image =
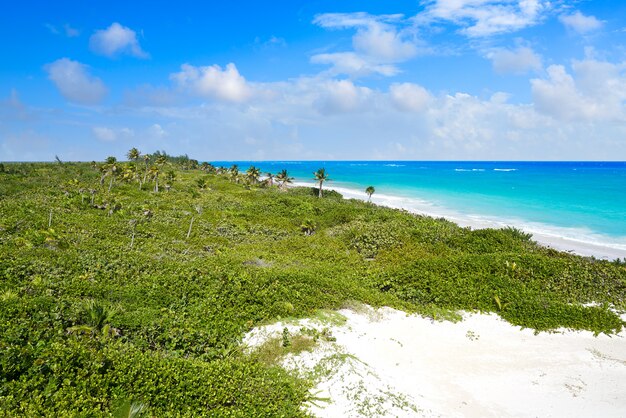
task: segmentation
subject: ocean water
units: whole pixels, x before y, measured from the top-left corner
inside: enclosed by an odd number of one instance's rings
[[[436,216],[442,216],[466,226],[483,227],[514,226],[535,234],[582,243],[598,244],[626,252],[626,162],[474,162],[372,161],[278,161],[250,162],[215,162],[226,167],[237,163],[242,171],[253,165],[261,168],[263,172],[276,172],[285,168],[297,182],[314,184],[313,172],[324,166],[331,179],[325,186],[339,190],[347,197],[366,198],[364,191],[367,186],[374,186],[376,191],[372,198],[373,202]]]

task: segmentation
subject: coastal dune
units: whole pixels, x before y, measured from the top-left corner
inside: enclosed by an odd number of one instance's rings
[[[319,417],[396,416],[423,416],[528,417],[543,416],[566,417],[618,417],[626,415],[626,334],[595,336],[591,333],[562,330],[552,333],[538,333],[511,325],[494,314],[465,313],[461,322],[440,322],[388,308],[377,309],[363,307],[356,310],[345,309],[338,312],[346,321],[335,325],[309,319],[286,323],[278,323],[255,329],[245,337],[244,344],[254,347],[280,334],[285,327],[295,334],[303,327],[322,329],[326,327],[337,341],[320,341],[313,350],[289,355],[282,362],[283,366],[317,382],[312,392],[318,400],[307,405],[310,411]]]

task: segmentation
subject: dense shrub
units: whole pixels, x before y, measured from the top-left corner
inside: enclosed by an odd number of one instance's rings
[[[196,170],[184,158],[185,166],[172,177],[170,190],[155,193],[152,186],[118,178],[100,184],[101,173],[87,164],[6,164],[0,175],[0,411],[9,416],[107,416],[121,403],[142,402],[153,416],[297,416],[309,384],[241,353],[240,338],[253,326],[287,316],[309,316],[319,309],[337,309],[354,300],[375,305],[388,305],[429,314],[464,309],[496,312],[512,323],[541,330],[565,327],[609,333],[619,331],[624,324],[613,311],[626,308],[626,265],[573,256],[539,247],[524,233],[514,229],[469,230],[446,221],[341,198],[340,194],[328,191],[319,199],[315,188],[293,188],[287,191],[238,184],[227,177]]]

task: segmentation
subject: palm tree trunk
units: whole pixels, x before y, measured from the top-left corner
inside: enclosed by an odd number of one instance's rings
[[[318,197],[321,198],[322,196],[322,183],[324,183],[320,181],[319,186],[319,192]]]
[[[187,234],[186,239],[189,239],[192,229],[193,221],[194,223],[194,217],[192,217],[191,220]]]
[[[154,191],[158,193],[159,192],[158,183],[158,177],[155,177],[155,187]]]
[[[109,186],[108,191],[110,192],[112,187],[113,181],[113,176],[111,175],[110,183]]]

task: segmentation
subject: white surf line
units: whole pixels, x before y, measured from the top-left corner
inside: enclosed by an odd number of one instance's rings
[[[597,258],[612,260],[620,258],[626,258],[626,245],[614,243],[604,243],[600,240],[604,237],[592,238],[594,234],[590,231],[585,234],[590,238],[586,240],[563,235],[569,228],[553,227],[548,225],[520,220],[503,220],[477,215],[460,213],[447,208],[443,208],[425,200],[377,193],[372,196],[372,203],[397,209],[402,209],[412,213],[430,216],[436,218],[443,217],[463,227],[469,227],[477,229],[494,228],[501,228],[509,226],[513,226],[533,235],[533,239],[542,245],[553,248],[560,251],[564,251],[583,256],[593,256]],[[366,193],[349,187],[324,186],[324,189],[337,191],[347,198],[351,198],[364,201],[368,200]],[[303,187],[317,187],[318,184],[298,181],[292,185]],[[582,232],[571,227],[572,234]]]

